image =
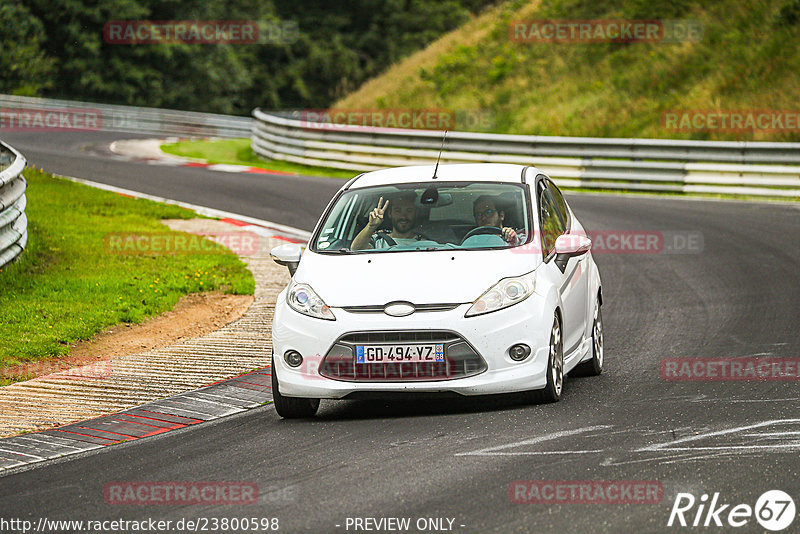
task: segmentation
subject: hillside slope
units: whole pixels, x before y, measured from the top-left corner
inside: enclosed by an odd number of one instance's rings
[[[335,105],[342,108],[394,108],[470,110],[488,110],[494,118],[493,132],[551,135],[752,140],[800,140],[800,124],[789,122],[765,129],[728,131],[720,128],[668,128],[666,113],[738,111],[781,110],[797,117],[800,102],[800,0],[546,0],[527,2],[516,0],[501,3],[399,63]],[[611,43],[597,42],[514,42],[509,36],[509,27],[514,21],[580,19],[689,20],[702,25],[702,38],[696,41]]]

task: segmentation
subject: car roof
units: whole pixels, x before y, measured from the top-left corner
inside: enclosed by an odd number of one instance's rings
[[[379,170],[362,174],[351,182],[347,188],[359,188],[402,183],[425,182],[448,182],[456,181],[522,183],[522,170],[527,166],[512,164],[502,164],[480,163],[478,164],[440,164],[437,173],[437,179],[433,180],[433,176],[435,165],[425,165],[398,167]],[[535,176],[540,172],[535,167],[530,167],[532,174],[528,176]]]

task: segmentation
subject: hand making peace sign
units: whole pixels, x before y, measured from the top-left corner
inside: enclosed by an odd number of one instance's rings
[[[377,229],[381,225],[383,221],[384,214],[389,204],[389,199],[386,200],[385,205],[383,202],[383,197],[381,196],[378,202],[378,206],[370,212],[368,226],[373,230]]]

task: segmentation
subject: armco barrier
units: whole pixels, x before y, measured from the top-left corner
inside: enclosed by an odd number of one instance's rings
[[[21,173],[26,165],[26,160],[19,152],[4,143],[0,142],[0,268],[18,256],[24,248],[27,242],[27,220],[24,212],[26,205],[25,191],[27,184]]]
[[[597,189],[792,197],[800,197],[800,143],[739,142],[561,137],[449,132],[442,156],[443,163],[491,162],[531,164],[551,175],[561,186]],[[443,139],[441,131],[380,128],[308,122],[255,109],[251,143],[254,151],[262,157],[310,165],[365,171],[394,166],[434,163]]]
[[[252,119],[245,117],[154,108],[136,107],[18,96],[0,95],[0,136],[4,131],[25,130],[94,130],[128,132],[189,137],[224,137],[229,138],[246,137],[250,134]],[[74,124],[69,122],[72,115],[76,119]]]
[[[561,186],[613,190],[635,190],[655,192],[714,193],[795,198],[800,197],[800,143],[736,142],[560,137],[450,132],[442,156],[442,162],[498,162],[532,164],[554,177]],[[60,130],[63,125],[56,120],[73,112],[84,115],[94,114],[91,123],[82,122],[77,128],[191,137],[251,137],[252,148],[262,157],[318,166],[356,170],[371,170],[393,166],[433,163],[441,145],[441,131],[380,128],[314,123],[298,120],[289,114],[267,114],[258,109],[253,111],[254,118],[149,108],[0,95],[0,130],[29,129]]]

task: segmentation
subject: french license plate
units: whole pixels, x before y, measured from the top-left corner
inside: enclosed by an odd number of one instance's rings
[[[444,344],[414,344],[412,345],[357,345],[356,363],[389,363],[444,362]]]

